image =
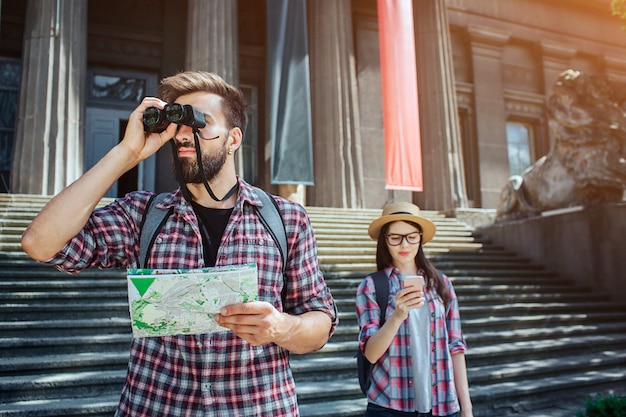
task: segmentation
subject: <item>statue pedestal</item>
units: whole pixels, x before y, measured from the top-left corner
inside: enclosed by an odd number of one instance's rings
[[[601,291],[610,294],[614,301],[624,303],[626,299],[626,260],[623,248],[623,236],[626,236],[626,202],[622,202],[565,210],[557,210],[544,213],[540,216],[517,220],[497,223],[476,229],[478,233],[489,238],[496,244],[504,247],[545,266],[549,269],[557,272],[563,278],[575,280],[578,285],[587,287],[594,291]]]

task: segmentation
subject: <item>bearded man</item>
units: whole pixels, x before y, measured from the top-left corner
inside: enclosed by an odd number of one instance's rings
[[[88,268],[129,268],[188,269],[256,263],[258,270],[258,300],[226,306],[214,318],[223,330],[205,334],[133,338],[127,375],[116,416],[299,416],[293,378],[289,366],[289,353],[306,353],[321,348],[328,340],[337,325],[336,307],[319,268],[316,245],[309,219],[303,206],[272,195],[283,221],[288,245],[284,272],[281,252],[254,209],[263,204],[252,186],[236,175],[235,153],[241,146],[247,124],[246,105],[242,92],[213,73],[188,71],[165,78],[159,86],[158,97],[146,97],[131,114],[123,140],[113,148],[91,169],[52,199],[35,218],[22,237],[23,248],[32,258],[71,273]],[[181,186],[156,203],[159,208],[171,210],[147,255],[145,266],[140,258],[140,238],[144,214],[154,194],[146,191],[132,192],[102,208],[94,209],[106,192],[122,175],[153,154],[167,142],[172,144],[175,174]],[[167,114],[167,120],[157,129],[151,129],[144,116]],[[173,119],[172,110],[185,110],[191,118]]]

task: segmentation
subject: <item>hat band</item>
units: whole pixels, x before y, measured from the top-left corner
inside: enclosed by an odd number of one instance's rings
[[[394,212],[392,213],[391,214],[391,215],[395,215],[402,214],[413,215],[413,216],[415,215],[409,212]]]

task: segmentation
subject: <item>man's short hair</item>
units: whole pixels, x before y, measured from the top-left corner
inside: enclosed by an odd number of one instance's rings
[[[230,128],[239,127],[244,135],[248,122],[246,110],[247,106],[243,93],[237,88],[229,84],[217,74],[203,71],[186,71],[164,78],[161,82],[157,94],[162,100],[172,104],[179,96],[197,92],[205,92],[215,94],[222,97],[223,110]]]

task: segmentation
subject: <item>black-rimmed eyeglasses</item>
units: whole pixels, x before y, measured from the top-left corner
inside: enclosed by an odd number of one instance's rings
[[[388,244],[392,246],[397,246],[401,245],[403,240],[407,239],[406,240],[408,244],[419,244],[421,240],[421,232],[415,232],[407,234],[386,234],[385,237]]]

